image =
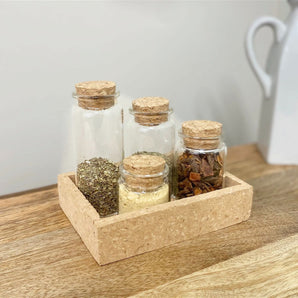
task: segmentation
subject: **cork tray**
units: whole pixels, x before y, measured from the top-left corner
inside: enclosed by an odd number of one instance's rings
[[[61,207],[75,229],[98,264],[103,265],[160,248],[239,223],[248,219],[250,215],[252,205],[253,187],[229,173],[225,174],[225,188],[211,192],[150,207],[140,210],[104,218],[100,218],[96,211],[75,185],[74,180],[74,173],[59,174],[58,180],[59,202]]]

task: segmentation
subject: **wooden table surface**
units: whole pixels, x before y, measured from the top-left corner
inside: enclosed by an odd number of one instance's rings
[[[263,297],[276,296],[281,297],[298,296],[298,167],[290,166],[270,166],[265,163],[254,145],[247,145],[230,148],[227,161],[227,170],[254,186],[254,198],[252,214],[248,221],[155,251],[100,267],[96,263],[59,207],[57,190],[55,186],[45,189],[12,196],[8,196],[0,198],[0,297],[46,296],[63,297],[126,296],[135,295],[145,297],[186,297],[190,296]]]

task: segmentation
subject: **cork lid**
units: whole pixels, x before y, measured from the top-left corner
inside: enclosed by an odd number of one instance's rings
[[[115,82],[109,81],[86,81],[88,82],[83,82],[75,84],[76,92],[76,97],[78,100],[78,105],[84,109],[97,110],[101,110],[109,108],[115,104],[116,86]]]
[[[126,172],[124,175],[125,182],[130,186],[134,188],[151,189],[158,187],[162,185],[164,180],[166,166],[166,162],[162,157],[158,156],[137,154],[126,158],[123,161],[123,168]]]
[[[136,122],[142,125],[146,126],[157,125],[168,120],[169,104],[169,100],[163,97],[144,97],[135,99],[132,103],[133,110]]]
[[[220,138],[222,130],[222,124],[218,122],[214,121],[204,120],[192,120],[183,122],[182,126],[182,130],[184,142],[185,146],[189,148],[196,149],[213,149],[217,148],[220,142]]]

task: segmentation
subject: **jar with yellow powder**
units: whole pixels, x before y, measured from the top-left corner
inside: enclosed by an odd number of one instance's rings
[[[168,167],[164,159],[159,156],[138,154],[140,155],[133,155],[124,159],[120,168],[120,172],[121,176],[119,180],[119,213],[124,213],[148,207],[159,204],[168,202],[169,200]]]

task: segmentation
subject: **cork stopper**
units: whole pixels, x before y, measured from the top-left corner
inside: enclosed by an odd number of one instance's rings
[[[165,173],[164,174],[166,165],[165,161],[162,157],[158,156],[149,155],[145,155],[139,154],[141,155],[133,155],[124,159],[123,162],[123,168],[126,172],[124,176],[126,184],[135,189],[143,189],[148,190],[156,188],[162,185]]]
[[[183,138],[185,146],[192,149],[216,149],[220,142],[220,138],[222,130],[222,124],[218,122],[206,120],[192,120],[183,122],[182,127]]]
[[[88,82],[83,82],[75,84],[76,92],[76,96],[78,100],[78,104],[81,108],[89,110],[103,110],[112,107],[115,103],[116,84],[111,81],[86,81]]]
[[[168,120],[169,104],[169,100],[163,97],[144,97],[134,100],[132,103],[133,110],[136,122],[142,125],[147,126],[151,126],[158,125]]]

